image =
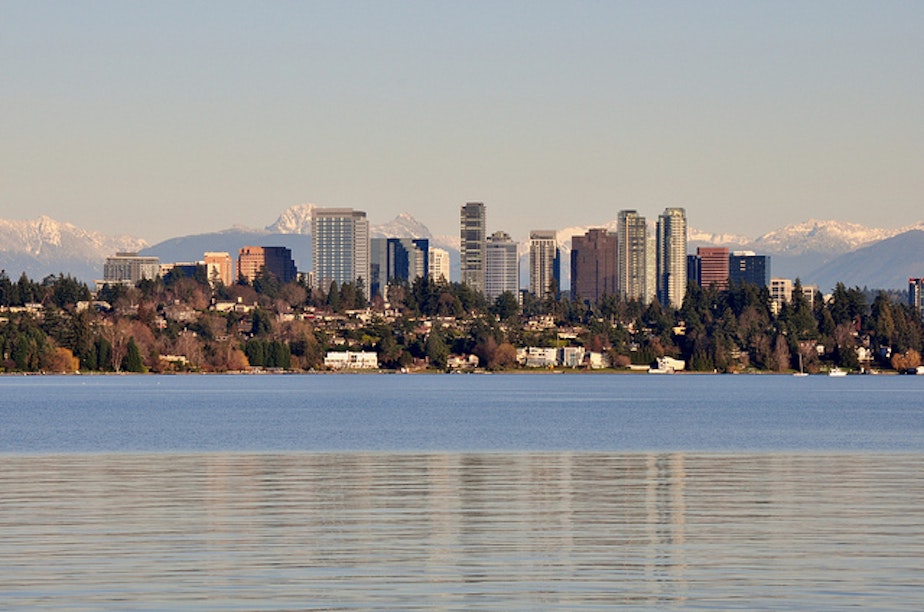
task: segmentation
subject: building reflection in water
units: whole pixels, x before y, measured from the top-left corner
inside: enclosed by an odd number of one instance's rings
[[[728,455],[572,453],[402,454],[393,453],[298,454],[78,455],[0,457],[0,533],[0,595],[11,608],[65,603],[78,607],[97,607],[115,598],[170,607],[205,601],[212,607],[238,607],[242,600],[255,607],[373,607],[380,604],[402,607],[494,609],[626,605],[642,607],[665,604],[717,606],[751,601],[775,608],[803,602],[831,608],[850,601],[835,586],[843,583],[867,594],[869,604],[902,609],[908,588],[924,587],[923,458],[919,455]]]

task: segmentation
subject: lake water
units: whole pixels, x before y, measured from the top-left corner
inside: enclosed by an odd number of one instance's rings
[[[920,609],[924,579],[924,377],[874,377],[524,375],[458,376],[341,376],[77,377],[0,377],[0,609],[469,609],[498,610],[648,608],[699,609]]]

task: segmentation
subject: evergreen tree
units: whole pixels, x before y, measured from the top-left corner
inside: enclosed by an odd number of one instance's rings
[[[126,371],[136,373],[142,373],[146,371],[139,348],[135,341],[134,337],[129,339],[128,346],[123,368]]]
[[[432,330],[427,338],[425,350],[431,366],[437,369],[445,369],[448,363],[449,351],[439,332]]]

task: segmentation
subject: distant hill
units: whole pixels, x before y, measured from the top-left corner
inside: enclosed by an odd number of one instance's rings
[[[872,289],[907,289],[909,277],[924,277],[924,231],[912,230],[842,255],[807,273],[802,277],[805,283],[817,284],[823,293],[828,293],[838,281],[849,287],[857,286]]]

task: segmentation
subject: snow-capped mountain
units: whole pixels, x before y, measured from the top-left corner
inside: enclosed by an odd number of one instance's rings
[[[694,228],[688,226],[688,244],[692,244],[700,246],[723,246],[736,249],[743,248],[752,242],[751,238],[736,234],[718,233],[711,233]]]
[[[31,278],[39,279],[50,274],[71,274],[83,279],[100,278],[105,257],[122,251],[138,251],[147,246],[147,241],[131,236],[110,236],[97,232],[87,231],[69,223],[57,221],[46,216],[31,220],[0,220],[0,269],[5,269],[11,277],[26,272]]]
[[[815,252],[829,254],[843,254],[916,228],[921,225],[898,229],[870,228],[856,223],[828,220],[810,219],[802,223],[792,224],[765,234],[753,241],[750,246],[753,250],[773,254],[797,255],[808,252]]]
[[[296,234],[311,235],[311,220],[313,212],[319,206],[311,203],[306,203],[293,206],[284,211],[277,219],[274,223],[266,227],[267,232],[277,234]]]
[[[391,221],[382,225],[372,226],[370,229],[371,237],[376,238],[424,238],[432,241],[434,237],[430,230],[424,225],[409,214],[405,212],[400,214]]]

